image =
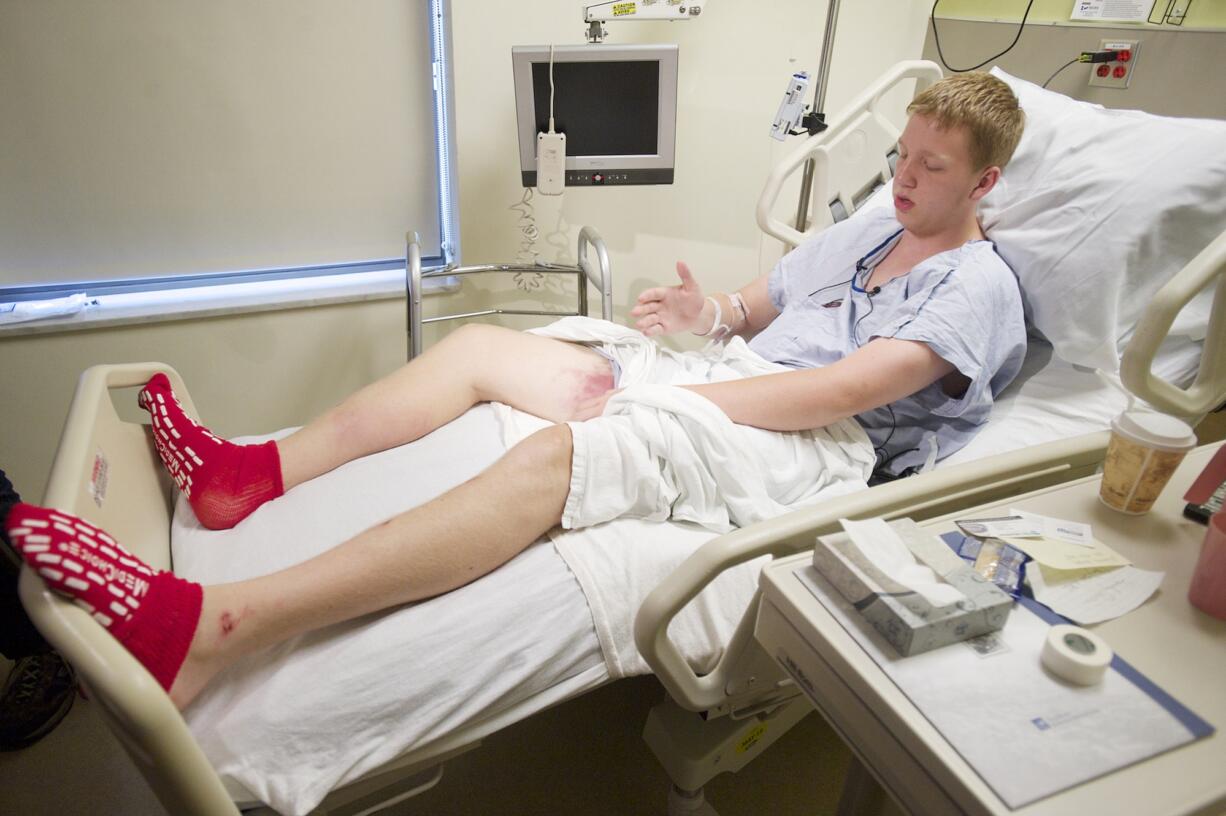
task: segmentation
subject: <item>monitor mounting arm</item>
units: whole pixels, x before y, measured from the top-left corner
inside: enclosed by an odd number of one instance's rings
[[[586,37],[589,43],[601,43],[607,33],[603,23],[610,21],[641,20],[689,20],[701,15],[706,0],[617,0],[613,1],[584,6],[584,19],[588,26]]]

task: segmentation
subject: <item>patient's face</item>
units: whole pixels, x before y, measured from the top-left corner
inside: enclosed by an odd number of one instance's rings
[[[898,221],[910,231],[921,236],[938,234],[944,231],[962,228],[974,215],[977,198],[974,194],[982,174],[971,163],[967,131],[960,127],[945,129],[939,128],[934,121],[916,113],[909,120],[899,140],[899,155],[894,182],[894,202]]]

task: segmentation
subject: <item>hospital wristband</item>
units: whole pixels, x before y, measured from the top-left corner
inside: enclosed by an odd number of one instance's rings
[[[723,310],[716,298],[708,296],[704,299],[712,304],[714,311],[714,316],[711,326],[703,332],[693,332],[697,336],[713,336],[713,339],[720,339],[731,331],[731,327],[722,323]]]

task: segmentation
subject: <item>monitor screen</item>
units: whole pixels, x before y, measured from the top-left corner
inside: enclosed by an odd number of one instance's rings
[[[566,185],[571,186],[673,183],[677,71],[677,46],[586,45],[554,47],[552,70],[554,129],[566,135]],[[522,181],[525,186],[536,186],[536,133],[548,131],[550,112],[550,47],[514,47],[513,52]]]

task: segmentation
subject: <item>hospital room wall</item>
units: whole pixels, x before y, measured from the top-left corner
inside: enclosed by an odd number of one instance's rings
[[[1110,108],[1142,110],[1159,115],[1226,119],[1226,94],[1205,91],[1204,78],[1222,76],[1226,69],[1226,32],[1197,29],[1192,12],[1202,7],[1194,3],[1184,27],[1148,25],[1122,26],[1068,24],[1066,7],[1062,18],[1027,25],[1014,46],[988,66],[996,65],[1013,75],[1040,85],[1083,50],[1097,50],[1101,40],[1136,40],[1139,45],[1128,88],[1105,88],[1087,85],[1092,65],[1074,64],[1060,71],[1048,85],[1051,90]],[[942,3],[938,22],[941,50],[947,63],[956,67],[970,66],[1006,49],[1018,34],[1016,21],[997,22],[968,14],[965,19],[945,17],[947,3]],[[939,60],[933,33],[929,27],[922,52],[925,59]],[[1226,27],[1226,3],[1218,3],[1221,9],[1219,26]],[[959,4],[984,10],[984,2]],[[1207,26],[1208,13],[1203,11],[1200,20]]]
[[[783,250],[780,243],[762,236],[755,224],[754,209],[769,169],[798,144],[798,137],[781,144],[767,135],[789,75],[802,69],[817,75],[827,4],[796,0],[770,3],[710,3],[699,20],[681,23],[608,23],[608,43],[676,42],[680,50],[676,175],[673,185],[608,188],[568,188],[560,198],[535,195],[531,202],[540,236],[535,247],[542,261],[571,261],[579,227],[592,224],[608,243],[613,258],[615,314],[623,320],[637,293],[648,286],[675,282],[675,262],[685,260],[706,290],[735,290],[773,265]],[[510,49],[515,45],[582,42],[582,30],[575,0],[543,0],[533,5],[533,15],[491,17],[484,3],[454,3],[456,43],[457,137],[462,166],[460,200],[465,260],[517,257],[522,249],[517,213],[508,208],[521,201],[513,93],[509,79]],[[878,3],[842,3],[825,110],[835,113],[892,63],[919,56],[926,25],[926,3],[921,0],[887,0]],[[486,305],[507,302],[518,294],[511,286],[489,281],[479,291]],[[796,206],[795,192],[779,197],[789,219]],[[905,101],[899,94],[892,111],[901,122]],[[566,298],[550,292],[543,297],[564,304]],[[811,102],[816,83],[805,97]]]
[[[803,0],[767,4],[712,3],[701,20],[685,23],[610,23],[610,42],[678,41],[681,55],[677,182],[672,186],[569,191],[560,199],[535,198],[545,261],[572,257],[579,225],[593,224],[609,242],[614,267],[617,314],[622,320],[634,294],[647,285],[671,282],[675,260],[687,259],[710,289],[737,287],[778,257],[780,245],[761,236],[753,222],[754,204],[769,166],[790,148],[766,136],[788,76],[797,69],[817,72],[825,4]],[[260,433],[305,422],[362,385],[394,369],[404,358],[404,301],[392,299],[135,324],[89,330],[0,336],[0,463],[29,499],[40,499],[78,374],[92,364],[156,360],[172,365],[182,373],[205,420],[226,436]],[[529,13],[507,14],[501,4],[465,1],[452,3],[463,257],[466,263],[504,262],[517,256],[516,215],[507,208],[520,199],[510,62],[511,45],[582,40],[581,14],[575,0],[538,0]],[[842,4],[826,110],[837,110],[892,62],[918,56],[924,36],[926,4],[917,0],[887,0],[872,4]],[[428,298],[426,309],[455,311],[515,298],[495,284],[470,281],[458,295]],[[567,300],[548,290],[533,295],[547,304]],[[896,24],[879,26],[884,15]]]
[[[938,9],[938,16],[980,20],[1017,21],[1026,8],[1025,2],[1002,4],[995,0],[941,0]],[[1188,11],[1180,27],[1186,30],[1196,28],[1226,28],[1226,5],[1212,0],[1202,0],[1202,2],[1186,2],[1182,4]],[[1056,23],[1068,21],[1076,0],[1036,0],[1031,7],[1027,22],[1038,23]],[[1157,16],[1166,6],[1166,2],[1155,4],[1150,2],[1150,16]],[[1171,29],[1170,25],[1162,25],[1142,24],[1146,30]]]

